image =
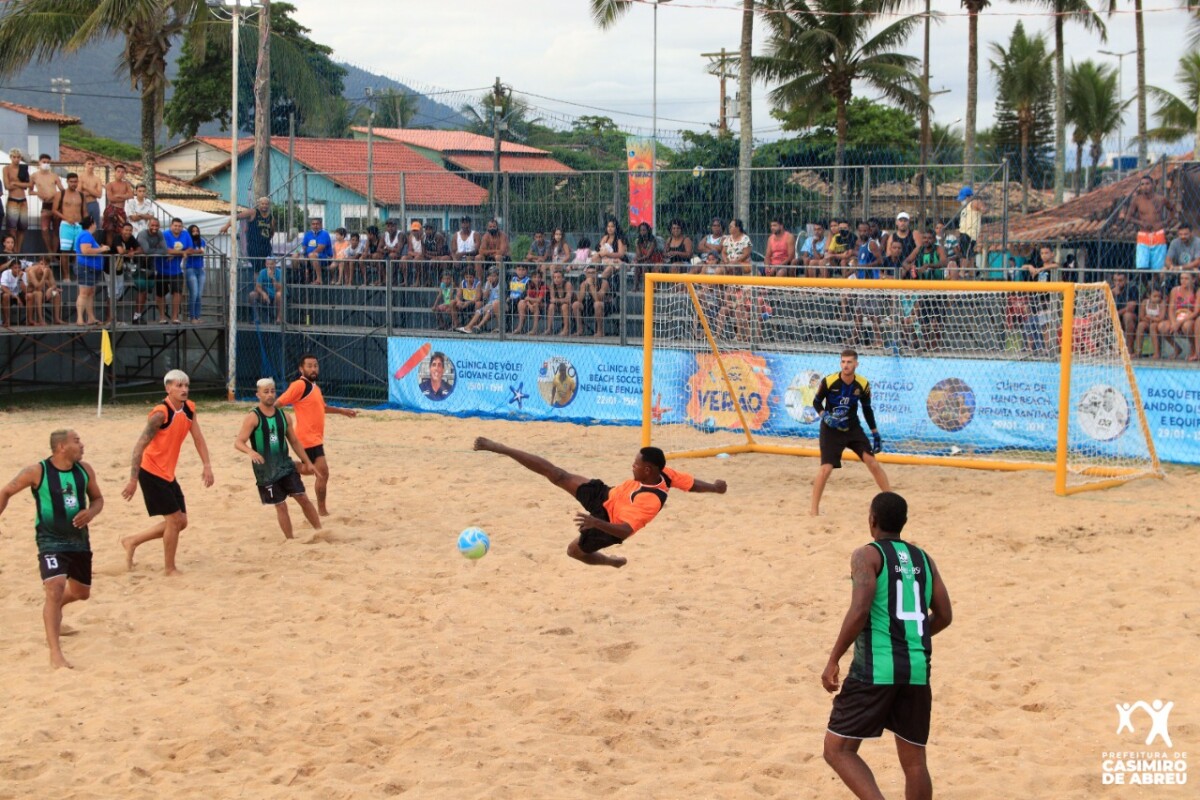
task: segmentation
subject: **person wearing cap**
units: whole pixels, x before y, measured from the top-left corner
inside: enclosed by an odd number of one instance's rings
[[[910,215],[906,212],[902,211],[897,214],[895,231],[888,234],[884,243],[883,249],[886,253],[888,241],[897,240],[901,246],[901,261],[908,261],[911,254],[917,249],[918,245],[916,238],[910,227]]]
[[[421,273],[425,264],[424,253],[424,239],[422,223],[418,220],[412,220],[407,233],[405,252],[401,259],[405,266],[401,270],[404,274],[405,285],[412,286],[424,286]]]

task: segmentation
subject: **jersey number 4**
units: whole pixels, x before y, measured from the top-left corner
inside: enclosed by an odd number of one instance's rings
[[[912,583],[912,599],[913,611],[904,611],[903,588],[903,581],[898,579],[896,583],[896,606],[894,614],[896,619],[903,621],[916,621],[918,636],[923,636],[923,623],[926,618],[920,607],[920,588],[916,582]]]

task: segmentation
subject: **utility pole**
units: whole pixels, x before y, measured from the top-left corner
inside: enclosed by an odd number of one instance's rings
[[[379,92],[372,87],[367,87],[366,95],[370,110],[368,118],[367,149],[367,219],[368,227],[374,224],[374,200],[373,185],[374,181],[373,158],[373,127],[375,116],[375,103]]]
[[[51,78],[52,92],[60,95],[61,113],[64,117],[66,114],[66,103],[67,95],[72,92],[71,85],[72,81],[65,77]]]
[[[728,100],[726,86],[726,81],[731,75],[727,67],[732,58],[727,52],[725,47],[718,53],[702,53],[701,56],[711,60],[707,71],[711,74],[719,77],[720,98],[718,128],[719,135],[728,133],[728,114],[727,110]]]
[[[494,83],[492,100],[493,104],[492,113],[493,135],[493,180],[492,184],[493,198],[493,216],[500,217],[499,199],[500,200],[501,135],[504,93],[504,88],[498,75]]]

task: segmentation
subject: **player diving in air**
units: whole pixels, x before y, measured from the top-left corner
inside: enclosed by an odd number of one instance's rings
[[[479,436],[475,441],[473,449],[493,452],[510,457],[526,468],[542,476],[577,499],[588,513],[576,513],[576,521],[580,534],[567,546],[568,555],[589,565],[604,565],[621,568],[628,560],[620,556],[608,556],[598,551],[621,543],[652,521],[664,506],[670,489],[725,494],[727,487],[724,479],[709,483],[667,467],[665,456],[659,448],[643,447],[632,463],[633,478],[611,488],[600,480],[572,474],[543,458]]]

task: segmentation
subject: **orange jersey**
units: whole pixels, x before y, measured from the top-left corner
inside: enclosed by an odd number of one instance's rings
[[[315,447],[323,444],[325,417],[325,404],[322,392],[315,382],[302,377],[291,383],[287,389],[277,398],[276,406],[281,407],[292,404],[295,410],[295,431],[302,446],[306,448]]]
[[[694,476],[665,467],[662,471],[662,480],[656,485],[647,485],[633,479],[626,481],[611,489],[604,505],[610,521],[615,524],[629,524],[634,533],[646,526],[659,512],[665,504],[669,490],[673,488],[689,492],[694,484]]]
[[[195,404],[186,400],[182,409],[177,410],[171,407],[169,400],[165,400],[153,408],[149,416],[162,412],[165,418],[158,431],[143,452],[140,468],[169,482],[175,480],[175,471],[182,444],[190,432],[195,414]]]

